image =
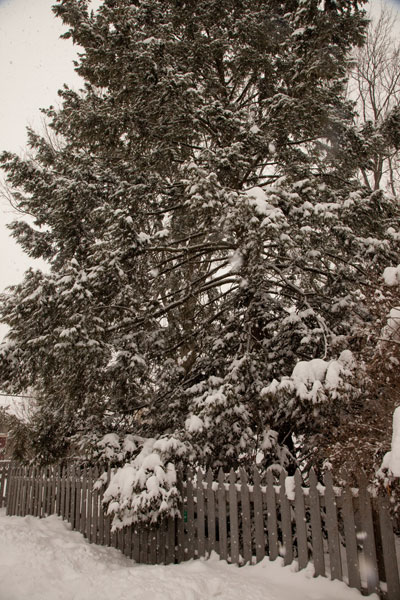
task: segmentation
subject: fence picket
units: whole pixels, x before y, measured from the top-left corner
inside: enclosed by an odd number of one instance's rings
[[[16,474],[16,488],[13,512],[14,515],[19,515],[20,492],[21,490],[21,467],[17,467]]]
[[[104,545],[104,534],[105,528],[104,517],[103,496],[104,493],[102,488],[101,487],[99,494],[99,513],[98,530],[98,534],[99,544]]]
[[[67,466],[66,475],[66,519],[67,519],[69,523],[71,519],[71,505],[72,497],[71,499],[72,481],[72,473],[73,467],[71,464],[68,468]]]
[[[156,565],[157,555],[157,532],[156,527],[152,526],[149,531],[149,563],[154,565],[155,563]]]
[[[218,488],[217,492],[218,500],[218,522],[219,544],[220,557],[223,561],[228,559],[228,550],[227,527],[227,505],[226,501],[225,478],[223,471],[220,468],[218,476]]]
[[[208,545],[207,549],[209,554],[213,551],[217,551],[216,530],[216,522],[215,499],[215,493],[213,489],[213,474],[210,468],[207,473],[206,479],[207,485],[207,523],[208,541]]]
[[[342,512],[345,540],[346,557],[347,563],[349,586],[359,589],[361,592],[361,585],[358,554],[356,534],[356,529],[354,516],[353,497],[350,487],[346,485],[343,492],[343,505]]]
[[[6,468],[4,464],[0,464],[0,508],[4,507],[5,501],[5,492],[6,472]]]
[[[249,489],[247,476],[244,470],[240,468],[240,473],[241,491],[240,495],[241,501],[242,527],[243,549],[243,556],[245,563],[251,564],[252,558],[252,549],[251,526],[250,499]]]
[[[14,515],[15,505],[15,500],[17,480],[16,475],[17,469],[17,465],[13,464],[12,468],[12,472],[11,483],[9,490],[9,497],[7,503],[7,514],[12,515]]]
[[[29,502],[28,506],[29,514],[34,514],[34,503],[35,481],[35,477],[36,471],[35,467],[31,467],[30,472],[29,493]]]
[[[62,466],[61,473],[61,486],[60,484],[61,489],[60,510],[61,515],[64,520],[66,517],[66,468]]]
[[[82,484],[81,507],[80,531],[86,538],[87,536],[86,530],[87,524],[87,494],[88,496],[87,489],[87,469],[83,467],[82,474]]]
[[[22,503],[23,485],[23,468],[21,465],[18,469],[17,480],[17,492],[16,499],[15,514],[19,516],[23,515],[22,514],[21,507]]]
[[[92,518],[92,539],[93,543],[97,544],[99,535],[98,533],[99,517],[99,495],[97,487],[95,487],[95,483],[96,483],[99,477],[99,472],[96,466],[93,472],[92,487],[92,504],[93,508],[92,513],[93,517]]]
[[[82,469],[78,466],[75,477],[75,508],[74,527],[76,530],[81,532],[81,526],[82,504],[82,489],[83,485],[82,478]]]
[[[201,557],[205,556],[206,551],[205,542],[205,509],[203,479],[203,474],[200,468],[199,470],[198,468],[196,480],[197,506],[197,540],[198,556]]]
[[[314,567],[314,572],[315,576],[325,576],[325,567],[324,550],[322,532],[320,498],[317,486],[317,478],[314,469],[311,469],[309,476],[309,485],[310,515],[312,542],[312,552]]]
[[[194,525],[194,501],[193,478],[193,473],[190,469],[187,474],[186,495],[187,493],[187,519],[186,528],[187,532],[186,541],[186,549],[187,547],[186,558],[189,559],[194,558],[195,554],[195,541],[194,534],[195,536]]]
[[[111,543],[111,516],[107,514],[105,514],[104,519],[104,533],[105,545],[110,547]],[[107,488],[110,482],[111,478],[111,469],[112,468],[108,467],[107,472],[107,476],[105,488]]]
[[[86,514],[86,532],[87,538],[90,543],[93,543],[93,490],[93,471],[91,466],[87,471],[87,486],[86,484],[87,491]]]
[[[278,542],[278,529],[276,505],[276,499],[274,485],[274,480],[272,471],[269,469],[267,472],[267,488],[266,492],[267,500],[267,519],[268,541],[269,558],[271,561],[276,559],[279,555]]]
[[[132,557],[135,562],[139,563],[140,561],[140,541],[139,526],[136,524],[131,527],[133,527],[132,538]]]
[[[147,527],[142,525],[140,529],[140,562],[146,564],[147,564],[148,560],[148,532]]]
[[[27,510],[28,498],[28,478],[29,468],[25,466],[23,468],[23,491],[22,498],[21,515],[24,516],[28,514]]]
[[[11,503],[12,491],[12,487],[14,483],[13,472],[13,465],[14,464],[10,463],[8,471],[8,475],[6,487],[5,492],[5,498],[6,514],[7,516],[11,515]]]
[[[185,500],[185,493],[183,483],[183,478],[180,472],[177,477],[177,487],[180,499],[179,506],[180,517],[178,517],[177,522],[177,558],[178,562],[182,562],[186,559],[185,550],[186,545],[185,530],[185,518],[187,518],[187,512]]]
[[[260,477],[258,469],[254,466],[253,471],[253,497],[254,519],[256,558],[257,563],[261,561],[265,556],[265,537],[264,528],[263,505],[262,494],[260,482]]]
[[[75,530],[75,517],[76,495],[76,469],[74,465],[73,464],[71,471],[71,486],[70,509],[70,522],[73,530],[74,528]]]
[[[240,563],[239,544],[239,534],[238,511],[238,504],[236,484],[236,475],[232,468],[229,474],[229,505],[230,527],[230,543],[231,559],[232,563],[238,564]]]
[[[297,538],[298,560],[299,571],[300,570],[306,567],[308,563],[308,549],[307,536],[306,523],[305,506],[304,495],[302,487],[302,478],[299,470],[297,469],[294,476],[295,482],[295,510],[296,532]]]
[[[379,591],[379,581],[374,531],[371,504],[369,495],[367,489],[367,483],[364,473],[359,474],[359,498],[360,520],[362,531],[360,532],[362,540],[363,550],[365,557],[365,562],[367,565],[367,585],[368,595]]]
[[[52,480],[53,482],[52,474],[52,470],[50,465],[45,471],[45,491],[46,495],[44,505],[45,503],[45,515],[51,515],[52,513]]]
[[[281,471],[280,476],[280,487],[279,496],[281,519],[282,541],[283,546],[282,550],[284,562],[284,565],[288,565],[292,563],[293,559],[293,546],[292,523],[291,509],[290,502],[286,494],[285,483],[287,475],[285,471]]]
[[[166,529],[163,540],[164,548],[165,560],[165,564],[170,564],[175,562],[175,544],[176,524],[177,522],[175,518],[169,517],[167,520]]]
[[[39,505],[40,483],[41,471],[39,467],[38,466],[35,473],[34,494],[34,506],[33,515],[37,517],[40,516],[39,511]]]
[[[257,468],[253,467],[253,498],[254,520],[254,532],[256,551],[256,561],[259,562],[265,557],[265,544],[264,521],[263,503],[260,478],[260,474]]]
[[[167,537],[168,519],[163,519],[158,525],[156,530],[157,538],[157,543],[156,564],[167,564],[167,558],[166,559],[167,551]],[[173,561],[169,560],[168,565]]]
[[[328,544],[329,550],[331,579],[337,579],[342,580],[342,572],[340,550],[340,545],[338,524],[336,500],[333,485],[332,475],[329,470],[324,475],[325,491],[326,517],[326,524],[328,535]]]

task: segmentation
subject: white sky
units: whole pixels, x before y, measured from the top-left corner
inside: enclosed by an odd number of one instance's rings
[[[79,88],[81,80],[73,70],[73,61],[76,56],[76,50],[70,40],[62,40],[58,38],[65,30],[60,19],[55,18],[51,10],[54,0],[0,0],[0,151],[6,150],[22,154],[26,145],[26,125],[40,131],[43,116],[38,109],[58,104],[57,91],[66,83],[72,87]],[[2,196],[0,202],[0,292],[6,287],[20,282],[26,269],[32,266],[41,267],[43,263],[33,260],[24,254],[20,248],[10,236],[6,224],[15,219],[17,215]],[[0,341],[5,332],[4,326],[0,325]]]
[[[26,126],[29,125],[40,130],[41,122],[41,114],[38,109],[57,103],[57,91],[66,83],[78,89],[80,80],[74,71],[72,62],[76,52],[70,40],[60,40],[59,36],[64,31],[61,21],[55,18],[51,10],[54,0],[0,0],[0,82],[2,82],[0,93],[0,151],[7,150],[23,154],[26,141]],[[30,266],[41,265],[25,255],[9,235],[6,224],[15,218],[15,214],[4,199],[0,199],[0,293],[6,286],[21,282],[24,271]],[[386,0],[386,2],[400,9],[400,0]],[[374,8],[380,6],[380,0],[371,0]],[[0,341],[6,330],[0,325]],[[100,0],[92,0],[93,8],[102,2]]]

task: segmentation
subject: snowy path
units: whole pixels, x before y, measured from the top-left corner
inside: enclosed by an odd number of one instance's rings
[[[3,509],[0,513],[0,600],[210,600],[214,598],[224,600],[360,600],[362,595],[339,582],[331,582],[323,578],[313,579],[310,570],[295,574],[290,567],[283,568],[278,561],[271,563],[267,560],[257,566],[240,568],[230,566],[216,558],[206,561],[192,561],[180,565],[162,566],[136,565],[116,550],[90,545],[79,533],[70,531],[68,524],[54,516],[42,520],[32,517],[6,517]]]

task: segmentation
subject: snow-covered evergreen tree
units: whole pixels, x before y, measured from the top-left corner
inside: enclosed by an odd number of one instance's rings
[[[87,0],[60,0],[53,9],[69,28],[67,33],[82,49],[76,69],[86,82],[83,91],[61,90],[62,109],[44,111],[60,142],[57,148],[32,131],[28,137],[33,158],[23,159],[4,152],[1,160],[18,206],[33,216],[34,224],[14,223],[14,235],[31,256],[45,258],[51,265],[48,275],[32,271],[3,297],[1,316],[12,328],[1,350],[0,383],[12,393],[31,386],[38,399],[38,450],[45,459],[62,455],[68,442],[82,442],[88,451],[123,463],[129,455],[134,464],[125,468],[131,490],[147,490],[141,501],[124,503],[129,514],[144,514],[146,506],[168,510],[174,504],[174,467],[182,461],[213,468],[276,462],[286,465],[313,446],[314,439],[351,394],[350,378],[357,366],[357,354],[368,332],[370,294],[380,287],[383,269],[399,263],[398,209],[381,193],[362,188],[355,177],[364,154],[353,125],[353,106],[344,98],[350,48],[362,43],[366,22],[358,0],[187,0],[105,0],[96,13],[89,13]],[[161,480],[162,486],[145,487],[146,477]],[[118,484],[109,500],[120,500]]]

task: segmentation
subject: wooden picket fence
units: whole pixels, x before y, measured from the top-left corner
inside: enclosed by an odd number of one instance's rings
[[[388,498],[372,498],[368,492],[366,479],[361,477],[358,489],[334,488],[331,473],[326,474],[322,485],[311,470],[306,488],[299,472],[290,478],[283,470],[278,477],[269,469],[262,481],[257,468],[251,473],[251,486],[245,472],[224,474],[221,470],[216,482],[211,472],[189,472],[177,480],[182,499],[179,518],[169,518],[155,526],[134,525],[112,532],[111,518],[103,512],[102,491],[93,486],[102,473],[98,469],[70,466],[64,469],[49,467],[27,467],[11,464],[0,468],[0,505],[5,499],[7,515],[33,515],[39,517],[56,514],[69,521],[74,529],[84,534],[91,543],[115,547],[137,562],[151,564],[169,564],[206,556],[215,551],[223,560],[240,565],[259,562],[267,555],[271,561],[281,556],[285,565],[297,561],[299,570],[305,568],[309,562],[313,562],[315,574],[341,580],[365,593],[378,593],[380,597],[395,600],[400,598],[399,568]],[[108,469],[107,480],[113,476]]]

